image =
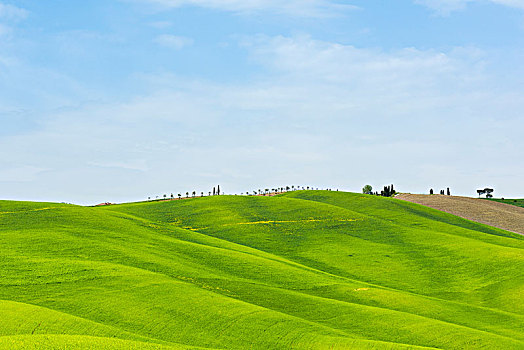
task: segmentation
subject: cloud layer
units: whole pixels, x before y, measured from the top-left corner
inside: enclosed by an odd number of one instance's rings
[[[468,3],[479,2],[489,2],[501,5],[506,6],[517,8],[524,9],[524,0],[415,0],[415,3],[422,4],[442,13],[448,13],[452,11],[463,9],[467,6]]]
[[[187,6],[192,6],[220,10],[237,13],[246,14],[262,11],[297,16],[314,17],[339,16],[341,12],[355,9],[356,7],[346,3],[329,0],[291,0],[287,1],[271,0],[140,0],[140,1],[171,8]]]
[[[337,16],[344,12],[359,8],[352,4],[330,0],[292,0],[288,1],[268,0],[137,0],[147,3],[168,8],[174,8],[186,6],[192,6],[204,8],[220,10],[242,14],[250,14],[258,12],[266,12],[296,16],[313,17],[322,17]],[[515,8],[524,9],[524,0],[414,0],[415,3],[424,5],[444,14],[465,8],[469,3],[478,2],[492,3]]]
[[[516,174],[524,173],[523,165],[514,159],[523,159],[524,144],[517,131],[522,129],[522,121],[517,112],[524,109],[523,91],[491,90],[492,82],[484,64],[484,53],[472,48],[457,48],[444,52],[409,48],[391,51],[361,48],[313,39],[307,36],[259,36],[244,39],[242,44],[253,60],[266,69],[264,78],[253,79],[245,83],[217,84],[208,81],[187,79],[168,74],[142,77],[139,84],[151,86],[151,93],[124,102],[97,104],[51,113],[36,131],[0,139],[0,155],[4,161],[0,169],[0,187],[5,195],[22,193],[29,198],[75,201],[82,197],[84,202],[134,200],[171,192],[206,191],[219,182],[227,192],[244,192],[252,187],[298,184],[335,187],[357,191],[365,184],[381,185],[394,182],[397,188],[425,192],[429,186],[474,189],[478,186],[494,186],[500,193],[513,191],[520,185]],[[16,186],[18,180],[35,180]]]

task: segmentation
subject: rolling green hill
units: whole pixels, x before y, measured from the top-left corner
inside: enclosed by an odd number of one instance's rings
[[[338,192],[314,191],[297,191],[274,197],[221,196],[172,201],[137,203],[94,208],[60,204],[0,201],[0,348],[11,349],[42,348],[175,349],[209,348],[214,349],[424,349],[524,349],[524,237],[411,203],[388,198]]]
[[[498,202],[512,205],[524,208],[524,199],[507,199],[495,198],[491,198],[486,200],[494,201]]]

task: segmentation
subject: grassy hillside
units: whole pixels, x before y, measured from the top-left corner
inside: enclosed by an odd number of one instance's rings
[[[524,199],[505,199],[491,198],[486,200],[494,201],[498,202],[512,205],[524,208]]]
[[[0,315],[0,348],[57,348],[88,349],[96,346],[114,349],[184,349],[188,348],[267,349],[397,349],[440,348],[524,349],[524,240],[522,236],[468,221],[418,205],[389,198],[326,191],[298,191],[274,197],[221,196],[177,201],[139,203],[95,208],[43,203],[0,202]]]

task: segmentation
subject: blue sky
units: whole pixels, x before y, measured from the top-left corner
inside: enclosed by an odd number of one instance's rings
[[[228,194],[284,185],[305,185],[359,191],[367,183],[377,188],[393,182],[400,191],[419,193],[450,187],[455,194],[474,196],[476,188],[492,186],[497,196],[524,197],[524,65],[524,0],[399,0],[395,1],[267,0],[113,0],[70,1],[0,0],[0,199],[63,201],[84,204],[138,200],[151,196],[190,191],[206,191],[218,183]]]

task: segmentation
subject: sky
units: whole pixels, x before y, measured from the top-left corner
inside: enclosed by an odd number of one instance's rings
[[[425,193],[450,187],[452,194],[476,197],[476,188],[494,187],[496,197],[524,198],[524,0],[346,0],[80,0],[0,0],[0,199],[63,202],[85,204],[134,201],[193,191],[208,193],[216,185],[229,194],[291,185],[359,192],[366,183],[377,189],[392,183],[400,192]]]

